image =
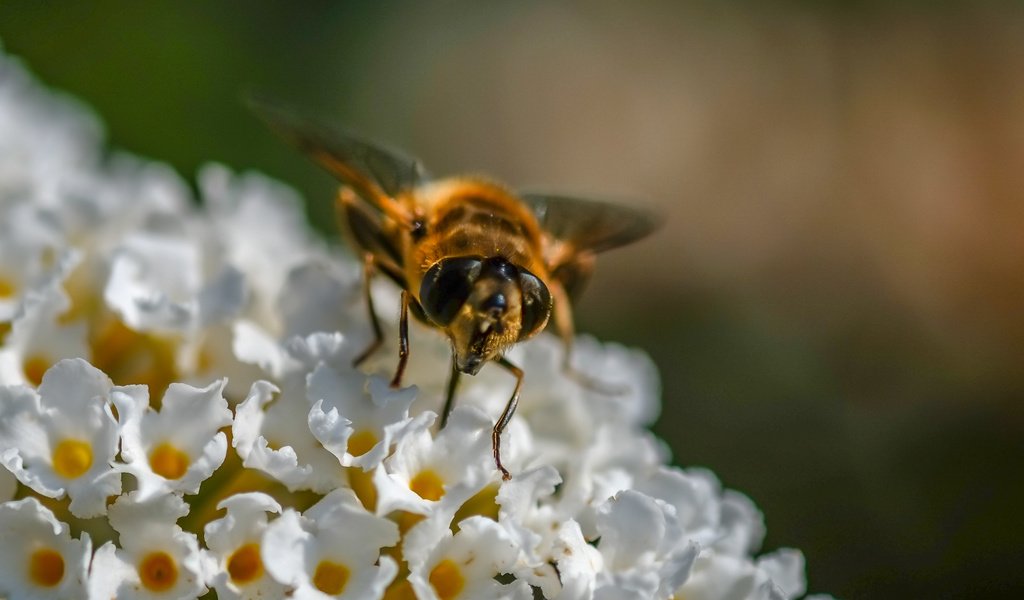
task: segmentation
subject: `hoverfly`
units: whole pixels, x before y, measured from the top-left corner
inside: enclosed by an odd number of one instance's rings
[[[571,368],[570,355],[574,332],[571,303],[592,273],[596,253],[636,241],[652,232],[657,221],[650,212],[615,204],[555,195],[516,193],[495,182],[477,177],[430,178],[418,161],[346,133],[327,122],[303,116],[261,100],[249,99],[250,106],[274,131],[340,180],[342,184],[335,201],[338,217],[364,261],[363,288],[375,341],[353,361],[357,367],[382,345],[383,336],[370,293],[370,279],[378,271],[396,283],[401,290],[398,363],[391,385],[399,388],[409,355],[408,314],[446,333],[452,346],[451,370],[440,426],[446,426],[461,373],[475,375],[486,362],[493,361],[516,377],[515,389],[491,432],[495,465],[506,481],[511,477],[501,460],[500,437],[516,410],[525,372],[503,356],[508,348],[541,332],[552,317],[565,347],[563,369],[586,386],[596,384]]]

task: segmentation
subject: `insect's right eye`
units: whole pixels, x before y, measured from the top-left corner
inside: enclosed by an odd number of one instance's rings
[[[523,296],[521,330],[519,336],[520,340],[527,339],[544,327],[550,316],[552,305],[551,297],[548,288],[541,280],[527,270],[522,269],[519,275],[520,288]]]
[[[468,298],[475,280],[479,274],[482,260],[478,257],[456,257],[441,260],[429,269],[422,280],[420,291],[420,302],[427,316],[435,323],[442,326],[449,325]]]

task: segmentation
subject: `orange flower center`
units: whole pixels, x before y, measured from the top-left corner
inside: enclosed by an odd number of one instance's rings
[[[368,430],[361,430],[356,432],[349,438],[347,451],[353,456],[360,456],[370,451],[379,441],[374,433]]]
[[[163,592],[173,587],[177,581],[178,569],[175,560],[165,552],[154,552],[145,556],[138,566],[138,572],[143,586],[147,589],[154,592]]]
[[[53,469],[60,476],[69,479],[74,479],[84,474],[91,467],[93,459],[91,445],[84,441],[72,439],[65,439],[58,443],[53,452]]]
[[[410,482],[410,489],[422,498],[426,500],[437,501],[444,495],[444,484],[443,480],[436,472],[431,469],[425,469],[417,474]]]
[[[237,584],[245,584],[258,579],[262,577],[263,571],[263,567],[259,550],[259,545],[255,543],[250,543],[241,546],[233,552],[227,562],[227,570],[233,582]]]
[[[444,559],[437,564],[432,570],[429,577],[429,582],[434,589],[441,600],[452,600],[458,596],[465,586],[465,579],[458,565],[450,559]]]
[[[167,442],[163,442],[154,448],[150,455],[150,465],[154,472],[166,479],[173,480],[181,478],[185,473],[190,463],[188,455]]]
[[[64,559],[61,554],[54,550],[47,548],[43,548],[33,552],[29,559],[28,567],[30,581],[41,587],[53,587],[59,584],[63,578],[65,569]]]
[[[319,590],[329,595],[338,595],[342,593],[347,583],[350,576],[350,571],[345,565],[328,561],[321,561],[317,566],[314,573],[313,580],[314,586]]]

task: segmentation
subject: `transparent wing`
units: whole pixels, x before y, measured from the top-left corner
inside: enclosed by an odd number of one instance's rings
[[[558,240],[569,244],[577,252],[601,252],[634,242],[652,233],[661,221],[655,213],[645,209],[609,202],[549,194],[527,192],[519,196],[533,210],[543,230]]]
[[[351,186],[365,198],[373,202],[378,201],[379,191],[393,198],[404,190],[417,186],[429,178],[428,174],[417,160],[400,153],[363,140],[350,134],[327,120],[305,115],[279,105],[262,97],[250,95],[245,99],[248,106],[280,136],[306,154],[344,183]]]

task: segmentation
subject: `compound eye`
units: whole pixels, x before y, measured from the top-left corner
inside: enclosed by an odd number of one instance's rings
[[[479,275],[481,264],[480,257],[458,257],[443,259],[430,268],[425,275],[420,287],[420,301],[426,315],[437,325],[446,326],[452,321],[469,296],[474,282]]]
[[[543,328],[546,324],[551,311],[551,298],[547,287],[541,280],[525,269],[521,269],[519,275],[519,281],[522,293],[522,328],[519,335],[520,340],[528,338]]]

